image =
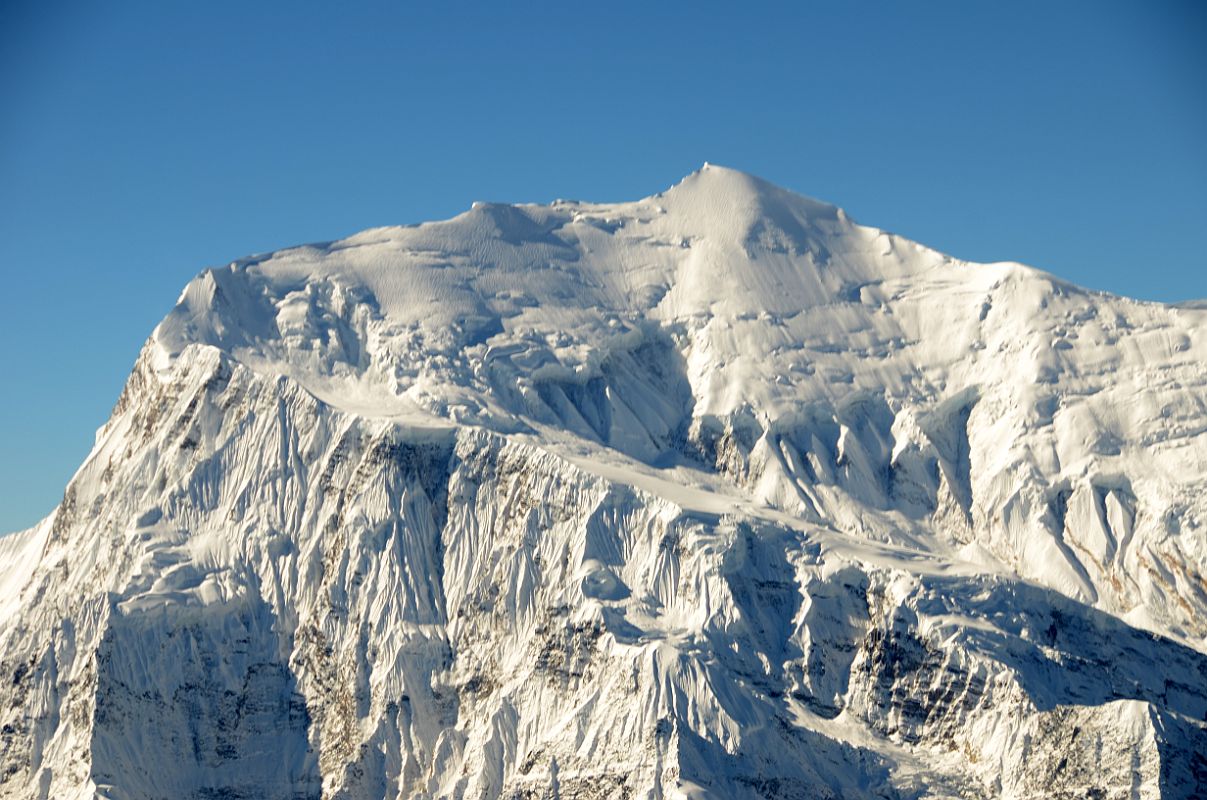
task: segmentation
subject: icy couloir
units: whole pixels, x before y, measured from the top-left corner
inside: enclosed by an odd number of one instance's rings
[[[148,341],[112,417],[54,513],[35,529],[0,540],[0,796],[71,798],[401,798],[1190,797],[1207,793],[1207,311],[1144,303],[1083,290],[1019,264],[968,264],[850,220],[842,211],[725,168],[707,166],[667,192],[630,204],[479,205],[450,221],[367,231],[340,242],[284,250],[202,273]]]

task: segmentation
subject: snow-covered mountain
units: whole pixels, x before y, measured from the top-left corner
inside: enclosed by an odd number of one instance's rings
[[[55,512],[36,528],[0,540],[0,796],[55,798],[587,798],[1194,797],[1207,791],[1207,309],[1144,303],[1081,289],[1018,263],[968,264],[852,220],[841,210],[730,170],[709,165],[666,192],[629,204],[479,205],[450,221],[367,231],[338,242],[279,251],[201,273],[147,342],[113,414]]]

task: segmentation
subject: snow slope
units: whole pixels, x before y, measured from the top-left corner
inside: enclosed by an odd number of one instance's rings
[[[148,341],[110,421],[53,516],[1,543],[0,797],[655,797],[1188,796],[1207,791],[1207,412],[1207,310],[1148,304],[1084,290],[1022,265],[962,263],[742,173],[707,165],[668,191],[631,204],[479,205],[450,221],[370,230],[338,242],[279,251],[200,274]]]

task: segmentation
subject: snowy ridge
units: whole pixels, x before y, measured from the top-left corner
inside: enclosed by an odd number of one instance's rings
[[[849,219],[843,211],[725,168],[707,166],[666,192],[631,204],[479,205],[450,221],[367,231],[339,242],[284,250],[200,274],[149,340],[112,417],[54,515],[36,529],[1,540],[4,627],[0,636],[0,797],[655,797],[1190,796],[1207,791],[1207,540],[1202,531],[1207,473],[1207,310],[1142,303],[1083,290],[1019,264],[970,265]]]

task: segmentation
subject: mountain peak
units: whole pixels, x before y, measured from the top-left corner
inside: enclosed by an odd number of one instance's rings
[[[717,220],[718,213],[747,222],[763,217],[779,218],[796,216],[834,220],[839,218],[840,210],[833,205],[790,191],[762,178],[736,169],[705,162],[701,168],[691,173],[661,195],[669,205],[684,213],[712,223],[721,222],[724,228],[724,219]]]
[[[807,310],[842,303],[869,329],[889,337],[900,335],[891,317],[877,311],[877,290],[866,289],[948,263],[944,256],[851,222],[837,209],[734,169],[707,164],[662,194],[631,203],[526,205],[480,203],[452,220],[413,227],[374,229],[335,243],[287,249],[206,273],[191,285],[155,336],[169,358],[195,342],[215,346],[263,369],[288,375],[338,404],[347,402],[322,386],[335,373],[372,377],[389,362],[416,362],[406,380],[374,376],[374,395],[414,394],[437,356],[461,360],[470,371],[476,348],[512,348],[535,337],[557,343],[531,362],[539,375],[555,368],[590,376],[618,333],[647,326],[707,329],[725,369],[766,346],[720,336],[721,325],[796,318]],[[772,382],[793,386],[770,355],[750,373],[749,391],[759,395]],[[721,407],[738,400],[734,391],[722,391],[712,398]]]
[[[969,265],[845,218],[839,211],[737,171],[707,165],[662,194],[627,204],[480,205],[446,222],[369,230],[338,242],[291,248],[207,271],[191,283],[145,348],[110,419],[50,520],[0,543],[0,729],[0,795],[28,797],[559,797],[1075,797],[1130,786],[1163,796],[1207,796],[1196,755],[1207,751],[1207,599],[1199,589],[1207,572],[1203,313],[1087,293],[1016,265]]]
[[[972,275],[944,255],[850,221],[836,207],[796,194],[738,170],[708,164],[661,194],[631,203],[526,205],[480,203],[452,220],[404,228],[374,229],[335,243],[288,249],[211,271],[194,282],[155,334],[161,350],[170,359],[192,344],[212,345],[262,370],[288,375],[336,405],[347,405],[349,392],[329,385],[334,376],[355,377],[358,397],[381,413],[396,413],[399,396],[444,413],[443,393],[460,394],[484,354],[521,347],[539,354],[516,362],[525,376],[562,372],[586,379],[598,373],[600,363],[636,330],[679,330],[710,351],[699,379],[714,387],[701,397],[702,407],[725,413],[740,403],[775,404],[775,397],[831,397],[847,388],[803,369],[802,348],[823,347],[858,386],[868,367],[851,354],[922,335],[902,304],[889,304],[895,282],[927,274],[913,289],[935,284],[946,293]],[[973,305],[943,341],[934,344],[944,363],[958,362],[980,335]],[[845,340],[816,322],[827,308],[844,308],[843,329],[860,332]],[[917,367],[901,357],[867,384],[881,386],[888,373],[898,382]],[[509,400],[492,418],[523,416],[523,405]]]

